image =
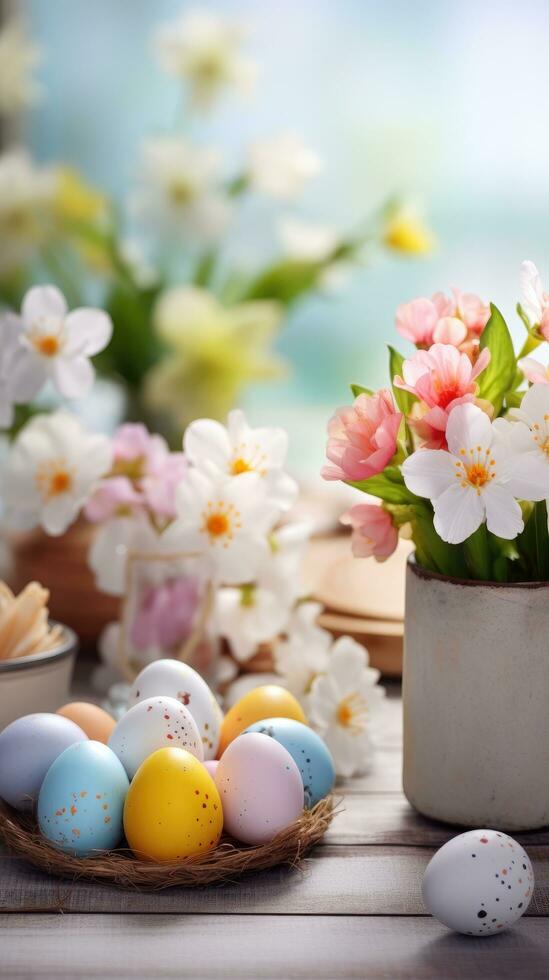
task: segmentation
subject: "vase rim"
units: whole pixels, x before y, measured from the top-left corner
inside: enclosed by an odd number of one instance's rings
[[[6,660],[0,660],[0,672],[10,672],[38,667],[42,665],[46,665],[58,660],[74,655],[77,651],[79,645],[76,633],[69,627],[63,624],[50,620],[50,626],[60,625],[63,630],[63,636],[58,644],[54,649],[25,656]]]
[[[537,590],[545,588],[549,588],[549,581],[533,581],[503,582],[491,580],[478,580],[446,575],[426,569],[416,560],[415,551],[407,557],[407,566],[412,574],[421,579],[428,580],[435,580],[461,586],[474,587],[486,587],[496,589],[504,589]]]

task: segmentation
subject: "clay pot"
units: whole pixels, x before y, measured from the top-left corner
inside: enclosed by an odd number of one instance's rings
[[[0,730],[17,718],[27,714],[38,712],[54,712],[69,700],[69,690],[78,644],[75,634],[65,626],[58,648],[44,653],[39,653],[24,657],[7,660],[0,660]]]
[[[29,582],[35,579],[50,590],[49,608],[52,619],[65,623],[75,631],[83,648],[94,649],[102,628],[108,623],[118,618],[120,599],[97,592],[92,572],[88,569],[87,556],[95,528],[81,520],[71,527],[62,537],[50,537],[40,529],[12,536],[13,564],[9,577],[9,585],[17,593]]]
[[[549,824],[549,662],[547,638],[549,633],[549,583],[482,583],[448,578],[423,570],[411,557],[407,566],[403,694],[404,716],[404,791],[411,804],[426,816],[470,827],[486,827],[511,831],[532,830]]]

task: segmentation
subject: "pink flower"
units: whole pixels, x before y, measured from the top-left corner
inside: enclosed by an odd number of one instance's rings
[[[391,393],[387,389],[383,389],[370,396],[363,393],[356,398],[354,405],[338,409],[328,424],[328,434],[327,457],[334,466],[325,466],[322,471],[323,478],[329,480],[359,481],[380,473],[390,461],[397,449],[397,436],[402,416],[395,406]]]
[[[143,650],[149,647],[159,647],[162,651],[171,652],[189,636],[193,626],[199,602],[199,590],[197,582],[188,578],[167,580],[160,586],[152,586],[146,590],[142,598],[130,632],[131,640],[136,649]]]
[[[420,350],[410,359],[403,361],[403,378],[396,376],[393,382],[396,386],[413,394],[430,408],[435,406],[449,411],[456,404],[458,399],[473,400],[478,390],[475,380],[490,362],[490,352],[486,347],[473,365],[467,355],[458,351],[454,346],[446,344],[434,344],[428,351]]]
[[[128,423],[119,427],[113,438],[113,463],[110,475],[105,479],[88,504],[86,514],[89,520],[98,522],[139,510],[151,512],[153,516],[163,519],[175,518],[175,491],[187,473],[187,465],[183,453],[171,453],[165,440],[160,435],[151,435],[143,424]]]
[[[103,522],[114,516],[119,516],[132,511],[141,505],[141,496],[134,488],[128,477],[116,476],[103,480],[87,504],[85,510],[85,517],[92,522]]]
[[[172,518],[176,516],[175,498],[177,488],[187,474],[188,466],[184,454],[174,452],[167,455],[162,463],[155,472],[151,472],[142,479],[141,485],[145,499],[150,509],[158,515],[168,518]]]
[[[354,506],[341,517],[341,523],[352,527],[352,550],[355,557],[374,557],[379,561],[384,561],[395,551],[398,541],[398,533],[393,523],[392,516],[379,505],[360,504]]]
[[[133,479],[137,479],[147,473],[154,472],[163,465],[165,459],[169,452],[168,445],[160,435],[151,435],[142,423],[126,423],[118,428],[113,438],[114,465],[113,469],[117,474],[126,475]]]
[[[532,383],[536,383],[549,384],[549,369],[535,359],[530,357],[526,357],[518,360],[518,366],[527,380]]]
[[[396,326],[401,335],[415,344],[419,348],[428,348],[434,343],[444,343],[472,351],[478,344],[478,339],[490,317],[490,309],[480,298],[473,294],[463,293],[456,288],[452,288],[453,297],[448,297],[441,292],[435,293],[431,299],[419,298],[399,306],[396,315]]]

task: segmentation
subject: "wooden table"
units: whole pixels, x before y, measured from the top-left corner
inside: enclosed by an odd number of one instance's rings
[[[82,882],[73,883],[49,878],[3,853],[0,858],[0,976],[12,978],[156,977],[319,978],[349,977],[462,979],[549,978],[549,831],[519,836],[534,862],[537,889],[527,915],[511,931],[485,939],[461,937],[448,931],[425,913],[420,892],[423,871],[433,851],[453,835],[452,829],[421,818],[410,809],[400,789],[401,741],[399,692],[396,685],[389,693],[375,761],[370,775],[343,783],[344,810],[336,816],[323,844],[311,855],[302,871],[279,869],[221,887],[186,891],[177,888],[154,894],[134,893]]]

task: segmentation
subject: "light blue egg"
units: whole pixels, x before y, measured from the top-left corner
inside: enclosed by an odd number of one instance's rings
[[[335,782],[335,768],[331,754],[320,736],[304,723],[284,718],[269,718],[257,722],[247,728],[245,732],[256,732],[272,737],[286,749],[297,764],[303,781],[305,797],[305,807],[310,808],[330,792]]]
[[[72,745],[58,756],[49,769],[43,781],[38,800],[38,821],[41,832],[56,847],[71,854],[84,857],[115,848],[123,840],[123,811],[125,799],[129,786],[129,781],[121,762],[108,746],[96,741],[83,741]]]

